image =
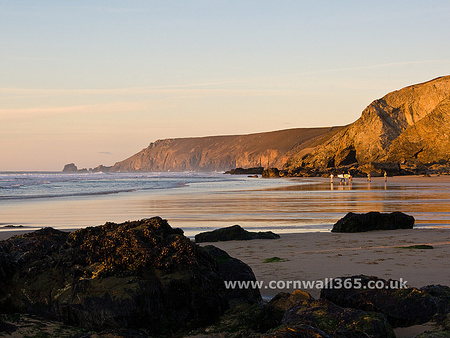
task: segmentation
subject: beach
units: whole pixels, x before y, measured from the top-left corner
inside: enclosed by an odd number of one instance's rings
[[[450,235],[450,215],[449,176],[422,177],[418,176],[390,177],[386,183],[382,177],[372,178],[371,183],[363,178],[355,178],[352,183],[330,185],[329,179],[319,178],[277,179],[273,180],[253,179],[218,174],[196,177],[189,174],[185,177],[163,176],[164,180],[175,180],[179,188],[171,189],[144,190],[127,193],[49,198],[38,198],[0,201],[0,240],[47,226],[66,231],[72,231],[82,227],[97,225],[110,221],[120,222],[157,216],[167,219],[171,227],[180,227],[190,239],[197,233],[231,225],[238,224],[250,231],[272,231],[281,235],[280,240],[264,240],[221,242],[213,244],[246,263],[252,268],[258,280],[268,283],[272,281],[312,281],[357,274],[374,275],[381,278],[404,279],[410,285],[418,287],[429,284],[439,284],[450,285],[449,265]],[[362,233],[330,233],[332,225],[349,211],[362,213],[370,211],[388,212],[401,211],[414,216],[416,220],[414,230],[379,231]],[[267,283],[262,290],[263,295],[269,297],[281,291],[292,291],[293,287],[271,289]],[[415,244],[431,244],[435,249],[425,250],[396,248]],[[286,261],[263,264],[264,259],[278,257]],[[304,288],[317,298],[319,290]],[[124,180],[120,174],[116,179],[122,185]],[[6,228],[10,224],[23,227]],[[131,181],[136,185],[143,181]],[[180,182],[190,182],[183,186]]]
[[[287,284],[296,281],[325,281],[331,278],[364,274],[381,278],[407,281],[408,286],[420,287],[432,284],[450,285],[450,262],[448,258],[450,254],[450,229],[444,229],[422,229],[379,231],[359,233],[308,233],[282,234],[280,240],[261,240],[202,243],[202,245],[212,244],[226,251],[233,257],[240,259],[251,267],[257,279],[264,282],[261,292],[265,298],[270,298],[280,292],[291,292],[295,289]],[[320,289],[307,287],[302,289],[316,298],[320,297]],[[404,247],[422,244],[431,245],[434,249],[409,249]],[[263,260],[278,256],[282,261],[267,263]],[[283,288],[273,287],[276,281],[279,286],[287,285]]]
[[[102,224],[106,221],[120,221],[146,218],[156,214],[168,219],[170,226],[182,228],[191,239],[197,233],[235,224],[239,224],[250,231],[272,231],[280,234],[281,239],[201,243],[215,245],[250,266],[261,285],[261,293],[266,301],[280,292],[293,292],[296,288],[306,291],[316,298],[320,298],[320,289],[333,278],[358,275],[362,274],[401,281],[412,287],[420,287],[433,284],[450,285],[450,215],[449,176],[410,177],[390,177],[386,183],[383,178],[374,178],[369,182],[363,178],[355,178],[353,182],[331,184],[327,178],[306,178],[269,180],[225,177],[212,184],[203,179],[175,189],[127,192],[114,194],[25,199],[0,201],[0,215],[7,216],[0,220],[0,240],[48,226],[65,231],[72,231],[83,227]],[[360,233],[331,233],[332,224],[349,212],[365,213],[371,211],[389,212],[400,211],[413,215],[416,220],[415,228],[410,230],[375,231]],[[396,329],[397,337],[411,337],[430,328],[432,324]],[[431,245],[433,249],[420,249],[406,248],[415,245]]]
[[[371,211],[388,212],[401,211],[415,217],[416,227],[429,227],[450,225],[450,176],[423,177],[419,176],[389,177],[386,183],[382,177],[372,178],[371,183],[365,178],[354,178],[352,183],[330,183],[329,178],[314,177],[304,178],[256,179],[243,176],[232,176],[219,173],[140,173],[132,174],[118,173],[114,174],[90,174],[68,175],[46,174],[21,174],[19,182],[5,182],[0,192],[0,232],[22,229],[3,229],[4,225],[23,226],[31,231],[48,226],[64,230],[100,225],[106,222],[121,222],[159,216],[167,220],[171,226],[180,228],[191,238],[197,233],[237,224],[252,231],[272,231],[278,233],[328,232],[334,223],[349,212],[363,213]],[[3,180],[12,180],[11,175],[4,175]],[[9,183],[22,186],[4,187]]]

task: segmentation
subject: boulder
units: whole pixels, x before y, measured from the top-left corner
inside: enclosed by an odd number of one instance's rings
[[[343,277],[335,278],[332,285],[322,289],[320,297],[340,306],[368,311],[378,312],[384,315],[393,327],[404,327],[429,322],[438,311],[440,302],[439,299],[420,289],[409,287],[403,288],[400,281],[385,280],[372,276],[358,275],[360,276]]]
[[[77,172],[78,170],[77,166],[73,163],[70,163],[65,165],[62,171],[65,172]]]
[[[227,227],[211,231],[200,233],[195,236],[195,243],[224,241],[239,240],[265,239],[279,239],[280,236],[270,231],[266,232],[250,232],[244,229],[238,225]]]
[[[400,212],[385,213],[375,212],[371,212],[363,214],[358,214],[350,212],[336,223],[334,225],[331,232],[363,232],[377,230],[413,229],[415,218],[414,217]]]
[[[217,263],[203,248],[197,246],[184,236],[181,229],[172,229],[164,219],[154,218],[120,224],[110,223],[100,226],[81,229],[70,234],[50,228],[46,228],[29,234],[15,236],[0,243],[0,259],[2,266],[0,285],[0,312],[14,312],[36,314],[51,319],[62,321],[67,324],[99,331],[109,329],[143,329],[150,334],[170,335],[180,329],[187,329],[206,325],[215,321],[228,307],[224,282],[219,275]]]
[[[438,311],[440,319],[444,318],[450,314],[450,287],[441,285],[428,285],[420,288],[420,290],[436,298],[438,303]]]
[[[395,336],[391,327],[384,316],[378,313],[364,311],[356,309],[344,308],[324,299],[319,300],[308,300],[298,303],[286,311],[283,318],[283,324],[285,324],[285,329],[295,328],[299,325],[307,325],[320,330],[332,337],[372,337],[387,338]],[[283,337],[290,337],[285,335]]]
[[[225,282],[240,281],[245,281],[256,282],[256,278],[251,268],[240,260],[229,256],[226,252],[212,245],[204,246],[204,250],[213,257],[217,264],[218,268],[218,274]],[[226,290],[226,296],[230,304],[233,304],[237,302],[246,302],[250,304],[259,303],[262,299],[259,289],[250,287],[248,288],[242,288],[236,287],[234,288],[230,288]]]
[[[275,178],[280,177],[280,172],[278,168],[268,168],[263,171],[262,176],[264,178]]]
[[[313,338],[311,337],[318,338],[331,338],[331,336],[327,334],[323,331],[317,328],[304,324],[299,324],[301,325],[296,325],[280,329],[271,334],[263,336],[266,338]]]
[[[252,174],[259,175],[257,174],[261,175],[263,174],[264,168],[262,167],[254,167],[252,168],[237,168],[226,171],[224,174],[237,175],[250,175]]]
[[[313,297],[309,293],[299,290],[295,290],[292,294],[284,292],[279,293],[268,302],[263,308],[257,320],[259,332],[264,332],[274,328],[280,326],[284,315],[287,310],[298,302],[302,302],[306,300],[313,300]]]

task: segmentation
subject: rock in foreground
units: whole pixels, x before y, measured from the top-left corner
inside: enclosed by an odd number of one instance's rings
[[[195,235],[195,243],[224,241],[239,240],[265,239],[279,239],[280,236],[270,231],[266,232],[250,232],[244,229],[238,225],[228,227],[219,229],[212,231],[205,232]]]
[[[319,300],[308,300],[298,303],[286,311],[284,315],[283,322],[287,328],[293,327],[294,332],[304,325],[314,328],[319,329],[320,337],[324,337],[323,332],[331,337],[349,337],[362,338],[366,337],[381,338],[394,338],[395,336],[385,317],[379,313],[362,311],[357,309],[344,308],[326,300],[323,299]],[[299,334],[292,337],[303,337]],[[308,337],[315,337],[314,334]]]
[[[387,213],[371,212],[364,214],[358,214],[350,212],[336,223],[334,225],[331,231],[334,232],[364,232],[378,230],[412,229],[414,225],[415,217],[399,212]]]
[[[334,278],[334,285],[351,286],[353,287],[327,288],[322,289],[321,294],[321,298],[343,307],[378,312],[384,315],[393,327],[404,327],[428,322],[436,315],[440,312],[445,310],[448,300],[437,296],[433,296],[426,291],[411,287],[404,287],[400,281],[386,280],[371,276],[358,276]]]
[[[120,224],[108,223],[102,226],[81,229],[71,234],[50,228],[11,238],[0,243],[0,312],[17,312],[35,314],[76,326],[97,330],[120,328],[142,328],[152,334],[171,334],[180,329],[206,325],[216,320],[228,308],[223,279],[218,276],[217,264],[212,257],[185,237],[181,229],[172,229],[164,219],[154,218]]]

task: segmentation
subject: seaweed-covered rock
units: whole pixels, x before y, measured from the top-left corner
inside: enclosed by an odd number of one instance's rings
[[[404,288],[401,284],[401,281],[386,280],[371,276],[360,275],[356,276],[335,278],[333,281],[333,288],[329,285],[321,290],[321,299],[325,299],[343,307],[353,308],[368,311],[378,312],[384,315],[393,327],[403,327],[425,323],[432,319],[439,309],[439,300],[428,293],[415,288],[409,287]]]
[[[428,285],[421,288],[419,290],[429,294],[437,299],[439,319],[446,318],[450,313],[450,287],[437,284],[438,285]],[[448,319],[450,325],[450,316]]]
[[[377,230],[412,229],[415,221],[414,217],[400,212],[387,213],[373,212],[362,214],[358,214],[350,212],[336,223],[334,225],[331,231],[334,232],[363,232]]]
[[[228,255],[225,251],[211,245],[209,245],[204,247],[205,251],[215,259],[218,267],[218,275],[226,282],[242,282],[240,281],[256,282],[256,278],[251,268],[241,261]],[[260,302],[262,299],[259,289],[256,287],[251,287],[251,285],[247,288],[240,288],[236,284],[234,288],[227,288],[226,293],[228,301],[232,304],[245,301],[251,304]]]
[[[96,330],[123,328],[142,328],[152,334],[170,334],[179,329],[206,325],[217,319],[228,307],[223,279],[218,274],[216,261],[200,247],[196,246],[177,229],[172,229],[164,219],[154,218],[120,224],[108,223],[102,226],[85,228],[69,234],[49,228],[11,238],[0,243],[0,262],[8,262],[6,271],[1,272],[4,277],[0,279],[0,311],[29,313],[63,321],[68,324]]]
[[[295,290],[292,294],[284,292],[280,292],[267,303],[263,308],[257,321],[259,331],[264,332],[279,326],[282,322],[283,317],[286,311],[291,307],[297,303],[302,302],[306,300],[313,300],[313,297],[309,293],[299,290]]]
[[[226,241],[237,240],[242,240],[265,239],[279,239],[280,236],[270,231],[266,232],[250,232],[244,229],[238,225],[227,227],[211,231],[200,233],[195,236],[195,243],[210,242]]]
[[[287,329],[295,327],[299,325],[307,325],[316,328],[333,337],[350,337],[354,338],[359,337],[364,338],[369,337],[376,338],[374,337],[384,338],[395,337],[392,329],[384,316],[378,313],[349,308],[344,308],[334,304],[324,299],[319,300],[309,300],[298,303],[285,312],[283,319],[283,323]]]
[[[263,336],[266,338],[332,338],[323,331],[317,328],[304,324],[299,324],[301,325],[296,325],[280,329],[271,334]]]

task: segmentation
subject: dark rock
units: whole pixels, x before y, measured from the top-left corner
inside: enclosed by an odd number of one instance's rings
[[[65,325],[60,322],[51,320],[34,315],[14,313],[9,313],[7,314],[0,314],[0,336],[15,337],[75,337],[80,338],[95,337],[95,335],[84,329],[72,326]],[[108,337],[113,338],[113,335]]]
[[[242,240],[265,239],[279,239],[280,236],[270,231],[266,232],[250,232],[244,229],[238,225],[227,227],[211,231],[200,233],[195,236],[195,243],[210,242],[226,241],[237,240]]]
[[[371,212],[364,214],[358,214],[350,212],[346,216],[335,223],[331,231],[334,232],[363,232],[377,230],[412,229],[415,221],[414,217],[400,212],[387,213]]]
[[[329,286],[321,290],[321,299],[325,299],[334,303],[340,306],[358,309],[366,311],[372,311],[380,313],[384,315],[393,327],[402,327],[425,323],[432,319],[439,309],[439,300],[428,293],[412,287],[402,288],[399,281],[385,280],[371,276],[371,277],[361,275],[357,276],[335,278],[333,282],[334,289]],[[377,288],[373,287],[376,282]]]
[[[309,300],[300,302],[292,307],[284,313],[283,322],[287,328],[295,327],[299,325],[307,325],[321,330],[325,333],[333,337],[377,337],[382,338],[391,337],[395,337],[391,327],[384,316],[378,313],[370,312],[349,308],[344,308],[324,299],[319,300]]]
[[[225,251],[211,245],[204,246],[204,250],[213,257],[217,264],[218,268],[218,275],[225,281],[256,281],[256,277],[250,267],[238,259],[230,257]],[[230,304],[244,301],[251,304],[260,302],[262,299],[260,292],[258,288],[237,288],[227,289],[226,292],[227,298]]]
[[[130,329],[122,328],[120,329],[110,329],[102,331],[97,333],[87,334],[78,335],[77,338],[127,338],[129,337],[136,338],[140,337],[147,338],[149,337],[147,333],[143,331],[134,329]]]
[[[327,334],[323,331],[317,328],[305,324],[301,324],[283,328],[276,331],[272,334],[266,335],[263,337],[268,338],[331,338],[331,336]]]
[[[280,173],[279,169],[275,168],[269,168],[265,170],[264,170],[262,174],[262,177],[265,178],[275,178],[280,177]]]
[[[223,338],[260,337],[262,336],[261,332],[258,332],[255,325],[259,314],[261,310],[260,304],[250,304],[243,302],[245,303],[240,303],[226,311],[215,323],[209,326],[190,331],[188,337],[206,338],[209,337]]]
[[[252,175],[250,174],[262,175],[264,170],[264,168],[262,167],[254,167],[252,168],[237,168],[226,171],[224,174],[239,175]]]
[[[184,236],[179,229],[172,229],[164,219],[154,218],[120,224],[108,223],[102,226],[85,228],[69,234],[49,228],[11,238],[0,243],[0,259],[3,272],[0,281],[0,311],[30,313],[62,321],[68,324],[96,330],[125,328],[144,329],[153,334],[171,334],[177,330],[206,325],[216,320],[228,307],[223,279],[219,277],[217,263],[203,248],[197,246]]]
[[[71,164],[66,164],[63,169],[62,171],[65,172],[77,172],[78,170],[77,166],[73,163],[69,163]]]
[[[96,167],[91,170],[93,172],[110,172],[112,167],[110,166],[109,166],[100,165]]]
[[[17,331],[17,326],[9,323],[5,323],[1,317],[0,320],[0,335],[3,336],[3,334],[11,335],[15,332]]]
[[[429,294],[437,299],[439,317],[444,317],[450,313],[450,287],[441,285],[428,285],[421,288],[419,290]]]
[[[302,302],[306,300],[313,300],[312,296],[306,292],[295,290],[292,294],[284,292],[279,293],[274,297],[264,306],[260,315],[257,321],[259,331],[264,332],[277,327],[282,324],[282,320],[284,315],[287,310],[298,302]]]

